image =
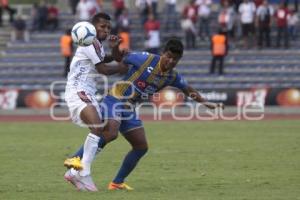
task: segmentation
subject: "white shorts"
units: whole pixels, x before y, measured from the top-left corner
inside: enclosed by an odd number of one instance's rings
[[[84,126],[86,124],[81,120],[80,115],[81,111],[88,105],[90,105],[92,104],[96,109],[100,118],[101,115],[101,112],[99,104],[97,100],[96,99],[95,95],[92,95],[88,93],[86,93],[86,95],[91,102],[92,103],[87,103],[80,99],[80,98],[77,93],[77,91],[71,90],[66,90],[65,96],[65,100],[67,104],[69,110],[73,123],[74,123],[80,126]]]

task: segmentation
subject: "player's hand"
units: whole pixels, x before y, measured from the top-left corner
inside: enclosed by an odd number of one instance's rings
[[[208,102],[204,102],[203,105],[204,105],[208,108],[210,109],[214,109],[219,108],[224,109],[224,104],[222,103],[216,103]]]
[[[119,46],[122,41],[122,39],[115,35],[110,35],[108,39],[109,40],[109,44],[110,48],[113,48]]]
[[[217,103],[217,108],[221,108],[223,111],[225,109],[225,105],[222,103]]]
[[[122,49],[121,48],[120,53],[123,57],[124,56],[130,52],[130,50],[126,48]]]

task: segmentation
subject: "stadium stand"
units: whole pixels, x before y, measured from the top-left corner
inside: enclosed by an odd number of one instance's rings
[[[225,75],[221,76],[213,75],[208,74],[210,62],[211,59],[208,41],[197,41],[198,50],[186,50],[184,56],[177,68],[186,78],[188,82],[198,90],[220,88],[250,88],[254,86],[264,86],[280,88],[285,87],[300,87],[300,45],[299,41],[295,41],[290,49],[269,49],[259,50],[255,49],[247,50],[242,50],[237,48],[230,50],[225,62]],[[59,51],[59,38],[63,34],[64,28],[72,26],[75,21],[73,15],[61,12],[60,17],[60,29],[54,33],[46,32],[35,32],[31,33],[31,40],[29,43],[17,41],[18,42],[9,42],[10,28],[5,28],[0,30],[0,44],[2,48],[0,62],[0,88],[7,88],[34,89],[47,89],[53,81],[64,81],[63,73],[64,69],[64,62]],[[138,14],[136,11],[131,11],[131,30],[132,50],[139,50],[143,49],[143,33]],[[162,41],[172,36],[183,37],[183,33],[181,31],[174,33],[162,31]],[[111,83],[120,78],[118,77],[113,77],[108,80]],[[163,13],[159,17],[164,18]]]

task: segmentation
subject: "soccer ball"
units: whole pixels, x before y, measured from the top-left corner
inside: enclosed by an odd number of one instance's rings
[[[94,26],[91,23],[87,22],[83,21],[85,22],[79,22],[74,25],[71,32],[72,39],[75,44],[81,46],[88,46],[92,44],[94,39],[96,38],[96,30]]]

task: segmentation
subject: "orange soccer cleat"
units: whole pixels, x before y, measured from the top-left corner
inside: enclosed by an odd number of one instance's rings
[[[108,189],[109,190],[127,190],[129,191],[134,190],[134,189],[125,183],[121,183],[119,184],[111,182],[110,184],[109,182]]]

